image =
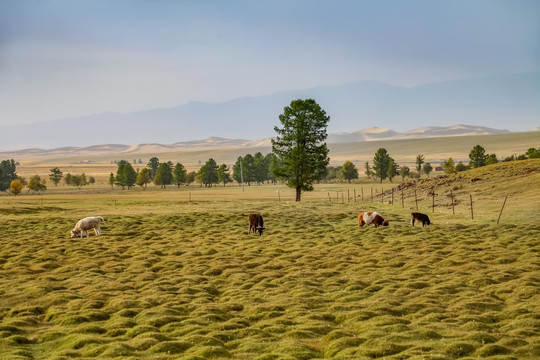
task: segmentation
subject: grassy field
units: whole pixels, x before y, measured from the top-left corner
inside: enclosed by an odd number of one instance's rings
[[[392,184],[322,184],[295,204],[293,192],[281,186],[230,187],[205,189],[196,187],[121,191],[104,186],[86,187],[80,190],[65,187],[47,190],[45,195],[0,196],[0,353],[2,359],[122,358],[127,359],[409,359],[535,359],[540,358],[540,160],[497,164],[451,177],[428,178],[394,187],[394,203],[390,205]],[[99,237],[69,239],[69,232],[78,218],[99,214],[107,220]],[[375,209],[391,222],[389,228],[357,227],[357,213]],[[409,225],[410,208],[415,208],[414,190],[419,200],[419,210],[429,215],[435,225],[423,228]],[[249,212],[261,212],[267,229],[261,237],[247,234]],[[450,189],[455,196],[455,215],[451,210]],[[507,200],[499,225],[497,220],[505,196]],[[474,221],[470,213],[470,195],[474,204]],[[376,196],[372,203],[369,197],[372,187]],[[401,204],[401,187],[406,198]]]

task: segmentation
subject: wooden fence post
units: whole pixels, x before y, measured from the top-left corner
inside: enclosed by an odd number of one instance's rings
[[[329,202],[331,202],[331,199],[329,191],[328,194]]]
[[[382,187],[381,190],[381,203],[384,203],[384,191]]]
[[[361,194],[362,202],[364,202],[364,200],[363,187],[361,189]]]
[[[280,195],[279,190],[277,190],[278,198],[278,202],[280,202]]]
[[[371,188],[371,201],[373,204],[373,188]]]
[[[401,192],[402,208],[404,208],[404,191],[402,186]]]
[[[392,194],[391,203],[393,206],[394,202],[394,188],[392,188]]]
[[[342,192],[342,203],[344,203],[344,192]]]
[[[453,214],[455,214],[454,203],[454,199],[452,190],[450,190],[451,194],[451,202]]]
[[[474,220],[473,209],[472,193],[471,195],[470,193],[470,198],[471,214],[471,219]]]
[[[418,211],[418,207],[417,192],[415,188],[415,199],[416,207],[416,211]]]
[[[435,200],[435,192],[433,189],[432,196],[432,211],[434,214]]]
[[[499,221],[501,217],[506,201],[508,196],[506,196],[501,209],[497,222],[498,225],[499,223]]]
[[[356,191],[357,190],[353,189],[354,197],[354,202],[357,202]]]

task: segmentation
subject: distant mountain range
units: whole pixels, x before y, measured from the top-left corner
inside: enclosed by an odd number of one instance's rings
[[[69,156],[110,155],[155,154],[176,151],[208,149],[255,148],[271,148],[271,137],[259,140],[229,139],[218,137],[210,137],[205,139],[180,142],[170,144],[148,143],[136,145],[108,144],[83,147],[63,147],[51,149],[32,148],[0,152],[0,158],[15,158],[19,159],[33,157],[56,157]],[[401,133],[393,130],[374,127],[352,132],[330,133],[327,139],[328,144],[342,143],[406,139],[415,139],[437,137],[506,134],[511,132],[507,130],[499,130],[486,127],[465,125],[460,124],[448,127],[423,127]]]
[[[278,117],[292,100],[300,98],[314,98],[331,118],[328,129],[329,134],[373,127],[394,129],[401,136],[413,136],[407,129],[428,127],[430,134],[439,127],[445,133],[449,124],[465,123],[515,131],[527,131],[540,126],[540,73],[530,73],[436,83],[409,88],[394,86],[376,82],[360,82],[337,86],[324,86],[303,90],[282,92],[264,96],[241,98],[219,103],[190,102],[181,106],[128,113],[104,113],[35,124],[0,127],[0,151],[30,148],[53,148],[69,146],[83,147],[98,144],[126,144],[159,143],[168,144],[217,136],[225,138],[260,139],[275,136],[274,126],[280,126]],[[362,139],[366,134],[356,132],[348,134],[350,139]],[[397,135],[383,132],[370,132],[368,137]]]

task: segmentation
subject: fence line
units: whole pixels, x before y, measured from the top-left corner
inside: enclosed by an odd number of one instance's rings
[[[426,206],[432,208],[432,213],[435,213],[435,208],[437,205],[435,199],[437,195],[435,189],[431,190],[431,194],[426,195],[426,198],[420,199],[418,197],[417,189],[414,189],[414,196],[415,208],[417,212],[419,210],[419,206],[418,202],[428,200],[430,195],[431,195],[431,206]],[[385,193],[384,188],[381,188],[381,193],[374,195],[373,191],[373,187],[371,187],[371,202],[373,203],[377,197],[381,197],[381,203],[384,203],[384,199]],[[449,190],[450,204],[452,210],[452,214],[455,215],[456,214],[455,207],[456,203],[455,199],[455,195],[452,190]],[[468,194],[469,196],[469,208],[471,216],[471,220],[474,220],[474,203],[473,199],[472,194]],[[503,203],[498,216],[497,220],[497,224],[499,224],[508,196],[506,196]],[[394,196],[395,188],[385,191],[390,194],[391,198],[390,205],[395,205],[395,200]],[[406,196],[403,187],[401,187],[401,204],[403,209],[405,206],[405,200]],[[363,202],[370,199],[364,199],[363,192],[363,186],[360,190],[360,196]],[[355,203],[356,201],[356,189],[355,192]]]

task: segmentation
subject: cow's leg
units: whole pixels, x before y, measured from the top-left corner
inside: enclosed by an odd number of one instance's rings
[[[414,216],[411,220],[412,224],[413,227],[415,223],[415,221]]]

